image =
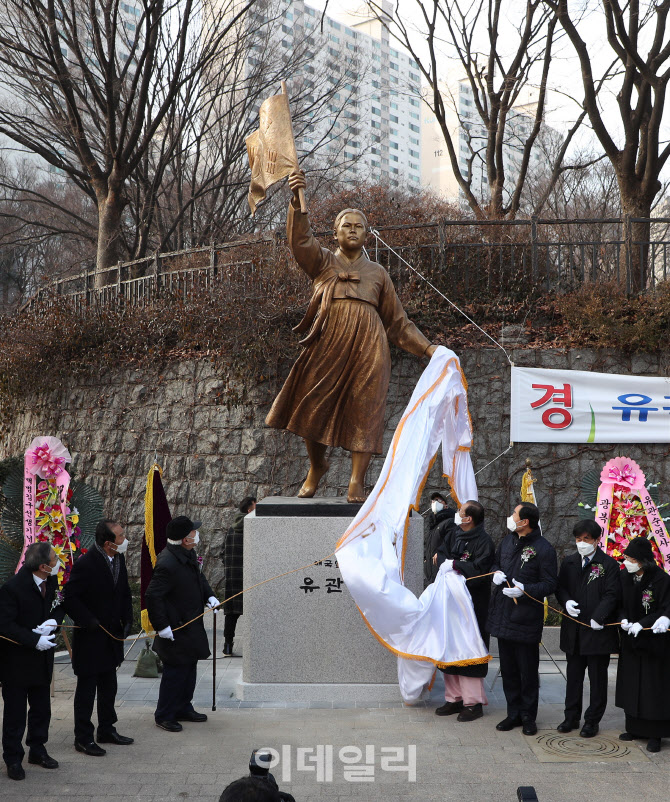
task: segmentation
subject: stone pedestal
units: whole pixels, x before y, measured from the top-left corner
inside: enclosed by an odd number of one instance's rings
[[[268,510],[261,501],[255,511],[244,519],[244,586],[249,587],[266,579],[322,559],[322,564],[306,568],[250,590],[243,598],[247,633],[243,643],[243,677],[237,688],[238,697],[243,700],[300,702],[311,701],[356,702],[400,701],[397,680],[397,658],[377,642],[365,624],[341,578],[333,553],[337,542],[353,519],[355,510],[339,499],[276,499],[268,499]],[[410,522],[405,568],[405,584],[419,596],[423,588],[423,518],[414,512]]]

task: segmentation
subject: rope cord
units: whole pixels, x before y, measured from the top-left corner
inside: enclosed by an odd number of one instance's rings
[[[510,443],[508,447],[500,454],[493,459],[480,469],[474,474],[476,476],[483,471],[492,464],[503,456],[512,449],[514,444]]]
[[[372,228],[369,230],[375,237],[382,244],[414,272],[457,311],[479,330],[499,348],[503,351],[511,366],[513,363],[508,353],[502,345],[479,325],[437,288],[434,284],[415,268],[387,243],[381,237],[376,229]]]

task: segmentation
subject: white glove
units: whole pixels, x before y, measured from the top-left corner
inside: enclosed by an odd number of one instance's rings
[[[55,619],[49,619],[44,622],[32,630],[35,633],[41,635],[50,635],[57,627],[57,623]]]
[[[174,636],[172,630],[170,626],[158,631],[158,635],[162,638],[174,641]]]
[[[523,592],[525,587],[523,583],[520,582],[513,578],[512,582],[514,586],[518,588]]]
[[[56,646],[55,638],[52,640],[53,636],[41,635],[36,645],[36,649],[40,651],[45,651]]]
[[[628,634],[634,637],[637,637],[639,633],[643,630],[643,626],[639,622],[631,625],[628,630]]]
[[[655,634],[662,634],[667,632],[670,626],[670,619],[666,616],[662,616],[657,619],[652,628],[652,632]]]
[[[518,598],[524,595],[523,593],[523,589],[519,587],[514,587],[510,588],[503,588],[502,591],[503,595],[510,598]]]
[[[454,570],[453,565],[455,560],[451,559],[446,559],[440,567],[440,573],[444,573],[449,572]]]
[[[493,583],[498,586],[502,585],[506,580],[506,576],[503,572],[499,570],[494,573],[493,578]]]
[[[623,620],[619,623],[621,627],[624,632],[628,633],[629,630],[631,626],[630,622],[626,619],[621,619]]]
[[[219,600],[215,597],[214,596],[210,596],[206,604],[207,608],[212,609],[220,604]]]
[[[596,631],[603,630],[604,626],[600,624],[596,621],[593,619],[591,619],[590,624],[591,628]]]
[[[575,600],[568,600],[565,605],[566,610],[570,616],[575,618],[580,615],[580,610]]]

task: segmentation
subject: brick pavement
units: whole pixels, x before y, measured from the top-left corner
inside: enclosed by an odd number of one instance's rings
[[[273,770],[281,787],[292,792],[297,801],[350,802],[354,800],[401,802],[413,800],[514,802],[518,785],[535,785],[540,802],[626,802],[641,799],[652,802],[667,800],[670,777],[670,742],[660,753],[641,763],[622,759],[575,763],[539,763],[519,730],[499,734],[493,725],[505,714],[500,680],[489,693],[489,704],[484,718],[469,724],[434,716],[434,709],[440,702],[440,682],[436,684],[429,700],[411,708],[401,705],[367,706],[315,703],[309,705],[239,702],[234,697],[234,688],[241,671],[241,659],[217,660],[217,712],[211,712],[212,662],[201,662],[195,700],[197,708],[211,715],[206,724],[185,724],[181,735],[158,731],[152,719],[159,681],[132,678],[137,647],[119,672],[118,730],[136,738],[132,747],[109,746],[105,758],[90,758],[74,751],[72,728],[72,698],[75,683],[68,662],[59,657],[49,751],[62,765],[56,772],[25,764],[27,779],[17,784],[0,774],[0,799],[42,802],[54,798],[108,802],[192,800],[215,802],[224,786],[246,773],[251,749],[262,746],[290,749],[290,780],[282,781],[282,765]],[[539,727],[555,727],[562,718],[563,680],[549,661],[543,661]],[[346,782],[337,751],[348,745],[375,747],[375,782]],[[333,781],[318,782],[315,771],[297,771],[297,747],[333,746]],[[405,747],[416,744],[416,782],[408,782],[405,774],[380,771],[380,747]],[[622,712],[610,705],[602,729],[617,735],[623,722]],[[489,688],[498,666],[494,661],[486,681]],[[612,698],[614,670],[610,671]]]

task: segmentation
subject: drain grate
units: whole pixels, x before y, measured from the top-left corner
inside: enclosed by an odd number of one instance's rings
[[[600,733],[594,738],[582,738],[577,735],[565,735],[558,733],[554,730],[544,731],[539,731],[537,735],[525,738],[539,762],[585,762],[619,760],[630,762],[648,762],[648,757],[636,746],[626,742],[619,741],[617,734]]]

